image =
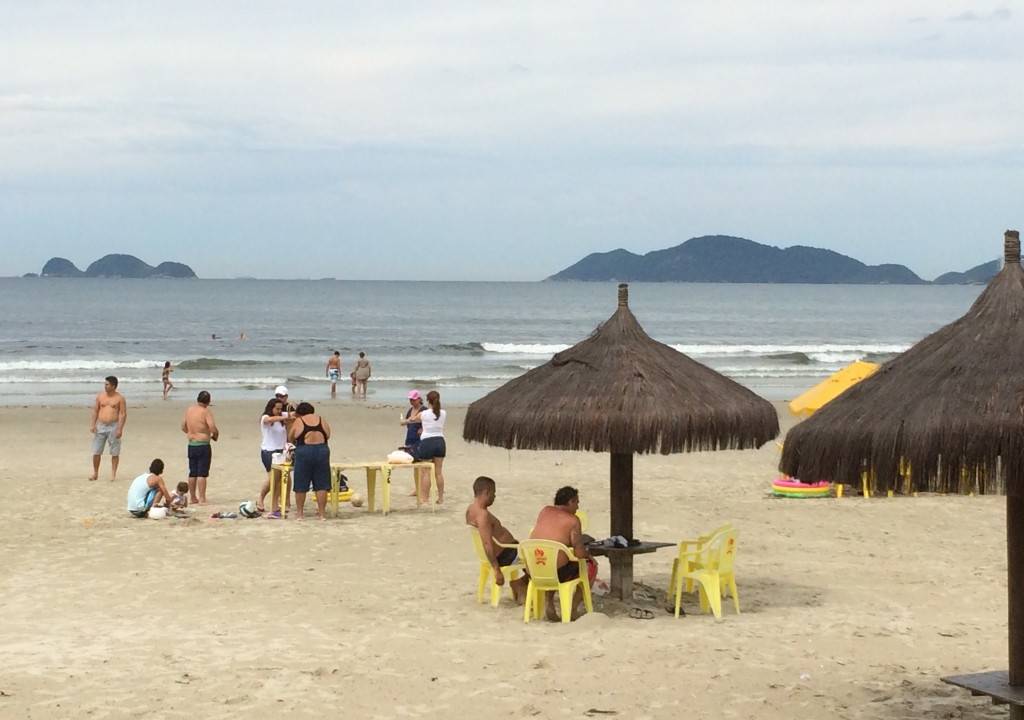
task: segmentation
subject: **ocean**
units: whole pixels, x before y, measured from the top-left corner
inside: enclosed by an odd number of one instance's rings
[[[128,401],[159,399],[163,361],[174,364],[172,399],[191,399],[204,388],[217,399],[266,399],[277,384],[289,385],[292,400],[321,400],[330,394],[324,370],[329,353],[340,350],[346,376],[358,351],[365,351],[374,368],[368,398],[371,403],[403,403],[408,389],[438,389],[446,403],[468,403],[588,335],[617,308],[615,283],[381,282],[363,281],[0,279],[0,401],[4,404],[89,404],[108,374],[117,375]],[[634,283],[630,288],[630,307],[650,335],[746,385],[768,399],[787,400],[854,359],[884,361],[965,312],[983,288],[975,286],[892,286],[665,284]],[[351,403],[346,377],[338,398]]]

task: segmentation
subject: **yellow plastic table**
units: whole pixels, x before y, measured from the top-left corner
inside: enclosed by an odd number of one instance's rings
[[[436,476],[433,462],[424,462],[393,464],[386,462],[374,461],[372,462],[353,462],[331,463],[333,485],[333,478],[340,477],[342,471],[350,469],[364,469],[366,473],[367,487],[367,508],[371,513],[376,511],[376,486],[378,473],[381,477],[382,481],[382,512],[385,516],[390,512],[391,498],[391,475],[394,468],[403,467],[429,469],[432,483],[436,489]]]
[[[271,466],[270,483],[270,497],[274,498],[275,487],[280,484],[280,503],[279,507],[283,515],[287,515],[289,494],[288,493],[291,483],[292,463],[286,464],[275,464]],[[331,466],[331,488],[328,493],[328,500],[334,517],[337,517],[339,502],[351,498],[351,490],[342,492],[340,488],[340,480],[341,470]]]

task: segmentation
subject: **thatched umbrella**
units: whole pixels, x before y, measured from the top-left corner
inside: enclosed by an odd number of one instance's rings
[[[1007,518],[1009,607],[1009,686],[1024,685],[1024,411],[1024,376],[1020,364],[1024,353],[1024,271],[1021,267],[1019,232],[1005,232],[1005,266],[962,318],[930,335],[839,396],[788,433],[779,469],[805,481],[825,479],[855,484],[863,471],[872,474],[876,488],[949,492],[1007,493]],[[971,676],[957,683],[983,694],[1004,698],[992,684],[993,676],[987,673],[983,690]],[[1017,709],[1012,717],[1024,718],[1024,709]],[[1018,695],[1024,703],[1024,686]]]
[[[463,438],[509,449],[585,450],[611,453],[611,534],[633,539],[633,457],[634,453],[668,453],[757,447],[778,435],[778,417],[772,405],[749,390],[670,347],[649,338],[629,309],[627,285],[619,284],[617,311],[586,339],[471,404],[465,419]],[[632,591],[632,555],[612,564],[612,589],[627,597]]]

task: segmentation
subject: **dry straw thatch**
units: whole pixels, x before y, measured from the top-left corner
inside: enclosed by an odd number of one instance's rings
[[[823,479],[859,485],[862,471],[872,471],[876,490],[1022,494],[1024,488],[1024,272],[1021,267],[1019,233],[1006,231],[1004,267],[963,317],[930,335],[792,429],[786,438],[780,470],[808,482]]]
[[[628,454],[659,452],[663,454],[690,451],[757,447],[778,435],[778,417],[772,405],[746,388],[648,336],[629,309],[626,285],[619,285],[619,305],[615,313],[588,338],[473,403],[466,414],[463,438],[506,448],[580,450]]]

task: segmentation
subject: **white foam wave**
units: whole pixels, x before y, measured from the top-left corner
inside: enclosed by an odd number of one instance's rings
[[[697,356],[729,357],[734,356],[761,356],[791,353],[802,353],[821,362],[842,361],[847,358],[856,359],[869,354],[891,354],[900,353],[908,349],[911,345],[903,344],[864,344],[778,345],[772,344],[754,345],[736,344],[672,344],[673,348],[688,355]]]
[[[175,386],[182,385],[205,385],[213,387],[227,385],[239,385],[272,386],[285,383],[286,378],[280,377],[220,378],[210,378],[182,377],[174,376],[172,380]],[[101,386],[101,381],[94,376],[35,377],[19,376],[0,376],[0,385],[7,384],[20,384],[24,385],[41,384],[85,384]],[[118,385],[131,384],[150,384],[160,387],[160,379],[133,377],[120,377]]]
[[[880,343],[862,343],[858,344],[672,344],[671,347],[685,354],[696,357],[722,357],[765,356],[777,354],[802,353],[817,362],[851,362],[867,355],[900,353],[910,348],[908,344]],[[499,343],[485,342],[480,344],[486,352],[501,354],[512,354],[548,356],[568,349],[571,345],[563,344],[521,343]]]
[[[146,360],[119,361],[115,360],[77,360],[38,360],[8,361],[0,362],[0,371],[56,371],[89,370],[138,369],[163,368],[164,361]]]
[[[527,344],[505,343],[493,343],[485,342],[480,344],[486,352],[505,354],[550,355],[569,349],[570,345],[562,344]]]

